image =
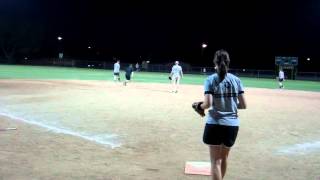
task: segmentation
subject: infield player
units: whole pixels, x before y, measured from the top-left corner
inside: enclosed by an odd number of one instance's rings
[[[114,62],[114,72],[113,70],[114,74],[114,81],[118,81],[117,80],[120,82],[120,60],[117,60],[115,64]]]
[[[125,77],[126,79],[124,83],[124,86],[126,86],[129,81],[130,83],[132,76],[133,78],[133,66],[131,63],[126,69]]]
[[[176,93],[178,92],[178,88],[180,81],[180,80],[183,76],[183,73],[182,68],[179,64],[179,61],[175,61],[175,65],[172,68],[170,75],[172,84],[172,88],[173,88],[171,92],[175,92]]]
[[[206,123],[203,136],[203,142],[209,146],[211,165],[212,179],[217,180],[221,180],[225,176],[227,168],[227,159],[231,148],[235,143],[238,132],[239,126],[238,109],[246,109],[246,102],[244,96],[244,90],[240,79],[234,75],[228,72],[230,60],[228,52],[224,50],[220,50],[215,53],[214,59],[214,63],[217,72],[211,75],[205,80],[204,87],[204,100],[201,102],[196,102],[192,104],[193,109],[202,116],[205,116],[204,110],[211,107],[206,118]]]
[[[283,70],[281,68],[279,71],[279,75],[278,79],[279,83],[279,87],[280,89],[284,88],[283,82],[285,77],[284,74]]]

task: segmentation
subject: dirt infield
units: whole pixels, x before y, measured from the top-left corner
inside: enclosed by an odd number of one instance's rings
[[[209,161],[208,149],[202,142],[202,133],[205,121],[196,115],[191,108],[191,103],[202,99],[203,95],[202,87],[194,85],[182,85],[178,94],[168,92],[171,88],[166,84],[155,84],[133,83],[125,87],[118,83],[100,81],[16,80],[0,80],[0,128],[14,127],[18,130],[0,131],[0,179],[103,179],[122,180],[161,179],[166,180],[187,179],[209,179],[202,176],[188,176],[183,173],[185,161]],[[320,120],[320,93],[312,92],[247,88],[246,93],[248,104],[248,109],[240,112],[241,125],[238,138],[229,158],[229,166],[226,179],[273,179],[315,179],[320,178]]]

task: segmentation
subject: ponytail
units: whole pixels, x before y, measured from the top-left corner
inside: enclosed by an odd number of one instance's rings
[[[230,61],[229,54],[224,50],[218,50],[215,54],[214,59],[214,63],[217,68],[217,72],[219,77],[220,82],[223,81],[228,71]]]
[[[222,79],[224,79],[227,72],[227,67],[224,61],[222,61],[219,66],[218,69],[219,70],[218,73],[220,81],[220,82],[224,80]]]

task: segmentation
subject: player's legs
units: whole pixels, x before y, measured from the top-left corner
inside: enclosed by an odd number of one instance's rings
[[[206,124],[203,137],[203,142],[209,145],[210,153],[211,164],[212,176],[213,179],[221,179],[225,176],[227,168],[227,161],[230,149],[234,144],[236,140],[239,128],[238,126],[227,126],[210,124]]]
[[[176,90],[176,84],[175,86],[176,82],[176,77],[174,76],[173,75],[171,80],[172,86],[172,91],[170,92],[175,92]]]
[[[120,82],[120,74],[118,73],[114,73],[114,81],[118,81],[117,80]]]
[[[173,75],[172,78],[171,83],[172,81],[172,91],[170,92],[176,92],[177,94],[178,90],[178,86],[180,81],[180,76]]]
[[[215,180],[222,180],[226,173],[227,167],[227,159],[229,154],[230,148],[226,147],[223,145],[211,145],[209,146],[210,152],[211,165],[212,179]]]
[[[223,131],[222,140],[223,144],[221,147],[221,151],[220,153],[222,162],[221,165],[221,169],[222,177],[224,177],[226,173],[227,167],[227,161],[229,153],[229,152],[231,148],[234,144],[236,140],[239,129],[239,127],[237,126],[222,126],[222,133]]]
[[[203,138],[203,142],[208,145],[210,154],[211,164],[212,179],[215,180],[221,180],[223,176],[222,175],[222,163],[221,150],[223,141],[222,132],[222,126],[213,124],[206,124],[204,131]]]
[[[129,74],[128,76],[126,73],[125,77],[126,79],[124,83],[124,86],[126,86],[129,81],[130,83],[131,78]]]
[[[279,88],[283,88],[283,79],[279,79]]]
[[[178,89],[180,81],[180,77],[179,75],[176,79],[176,82],[175,87],[176,85],[175,91],[177,94],[178,90]]]
[[[221,150],[222,146],[220,145],[210,145],[209,147],[211,163],[211,166],[212,180],[222,180],[222,166],[221,168],[222,163]]]
[[[226,173],[227,167],[227,161],[229,153],[231,148],[224,146],[222,146],[221,149],[221,160],[222,158],[221,169],[222,177],[223,179]]]

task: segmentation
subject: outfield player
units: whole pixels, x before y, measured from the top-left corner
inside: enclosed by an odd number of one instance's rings
[[[231,148],[235,143],[239,127],[238,109],[246,109],[246,104],[244,96],[244,90],[240,79],[234,75],[228,72],[229,65],[230,61],[228,53],[224,50],[220,50],[215,53],[214,59],[214,63],[217,73],[210,75],[206,80],[204,84],[204,101],[202,102],[194,103],[193,106],[200,115],[204,116],[204,110],[211,107],[208,113],[203,136],[203,142],[209,146],[211,162],[212,179],[217,180],[221,180],[225,176],[227,168],[227,159]]]
[[[183,73],[182,68],[179,64],[179,61],[175,61],[175,65],[172,68],[170,75],[172,83],[172,88],[173,88],[171,92],[173,92],[177,93],[178,91],[178,85],[179,87],[180,80],[183,76]]]
[[[116,63],[114,63],[114,81],[117,81],[117,79],[120,83],[120,62],[118,59]]]
[[[133,66],[131,63],[126,69],[125,77],[126,79],[124,83],[124,86],[126,86],[128,82],[130,82],[131,79],[133,75]]]
[[[137,62],[135,66],[137,72],[140,71],[140,66],[138,62]]]
[[[283,82],[285,77],[284,74],[283,70],[281,68],[279,71],[279,75],[278,79],[279,83],[279,87],[280,89],[284,88]]]

